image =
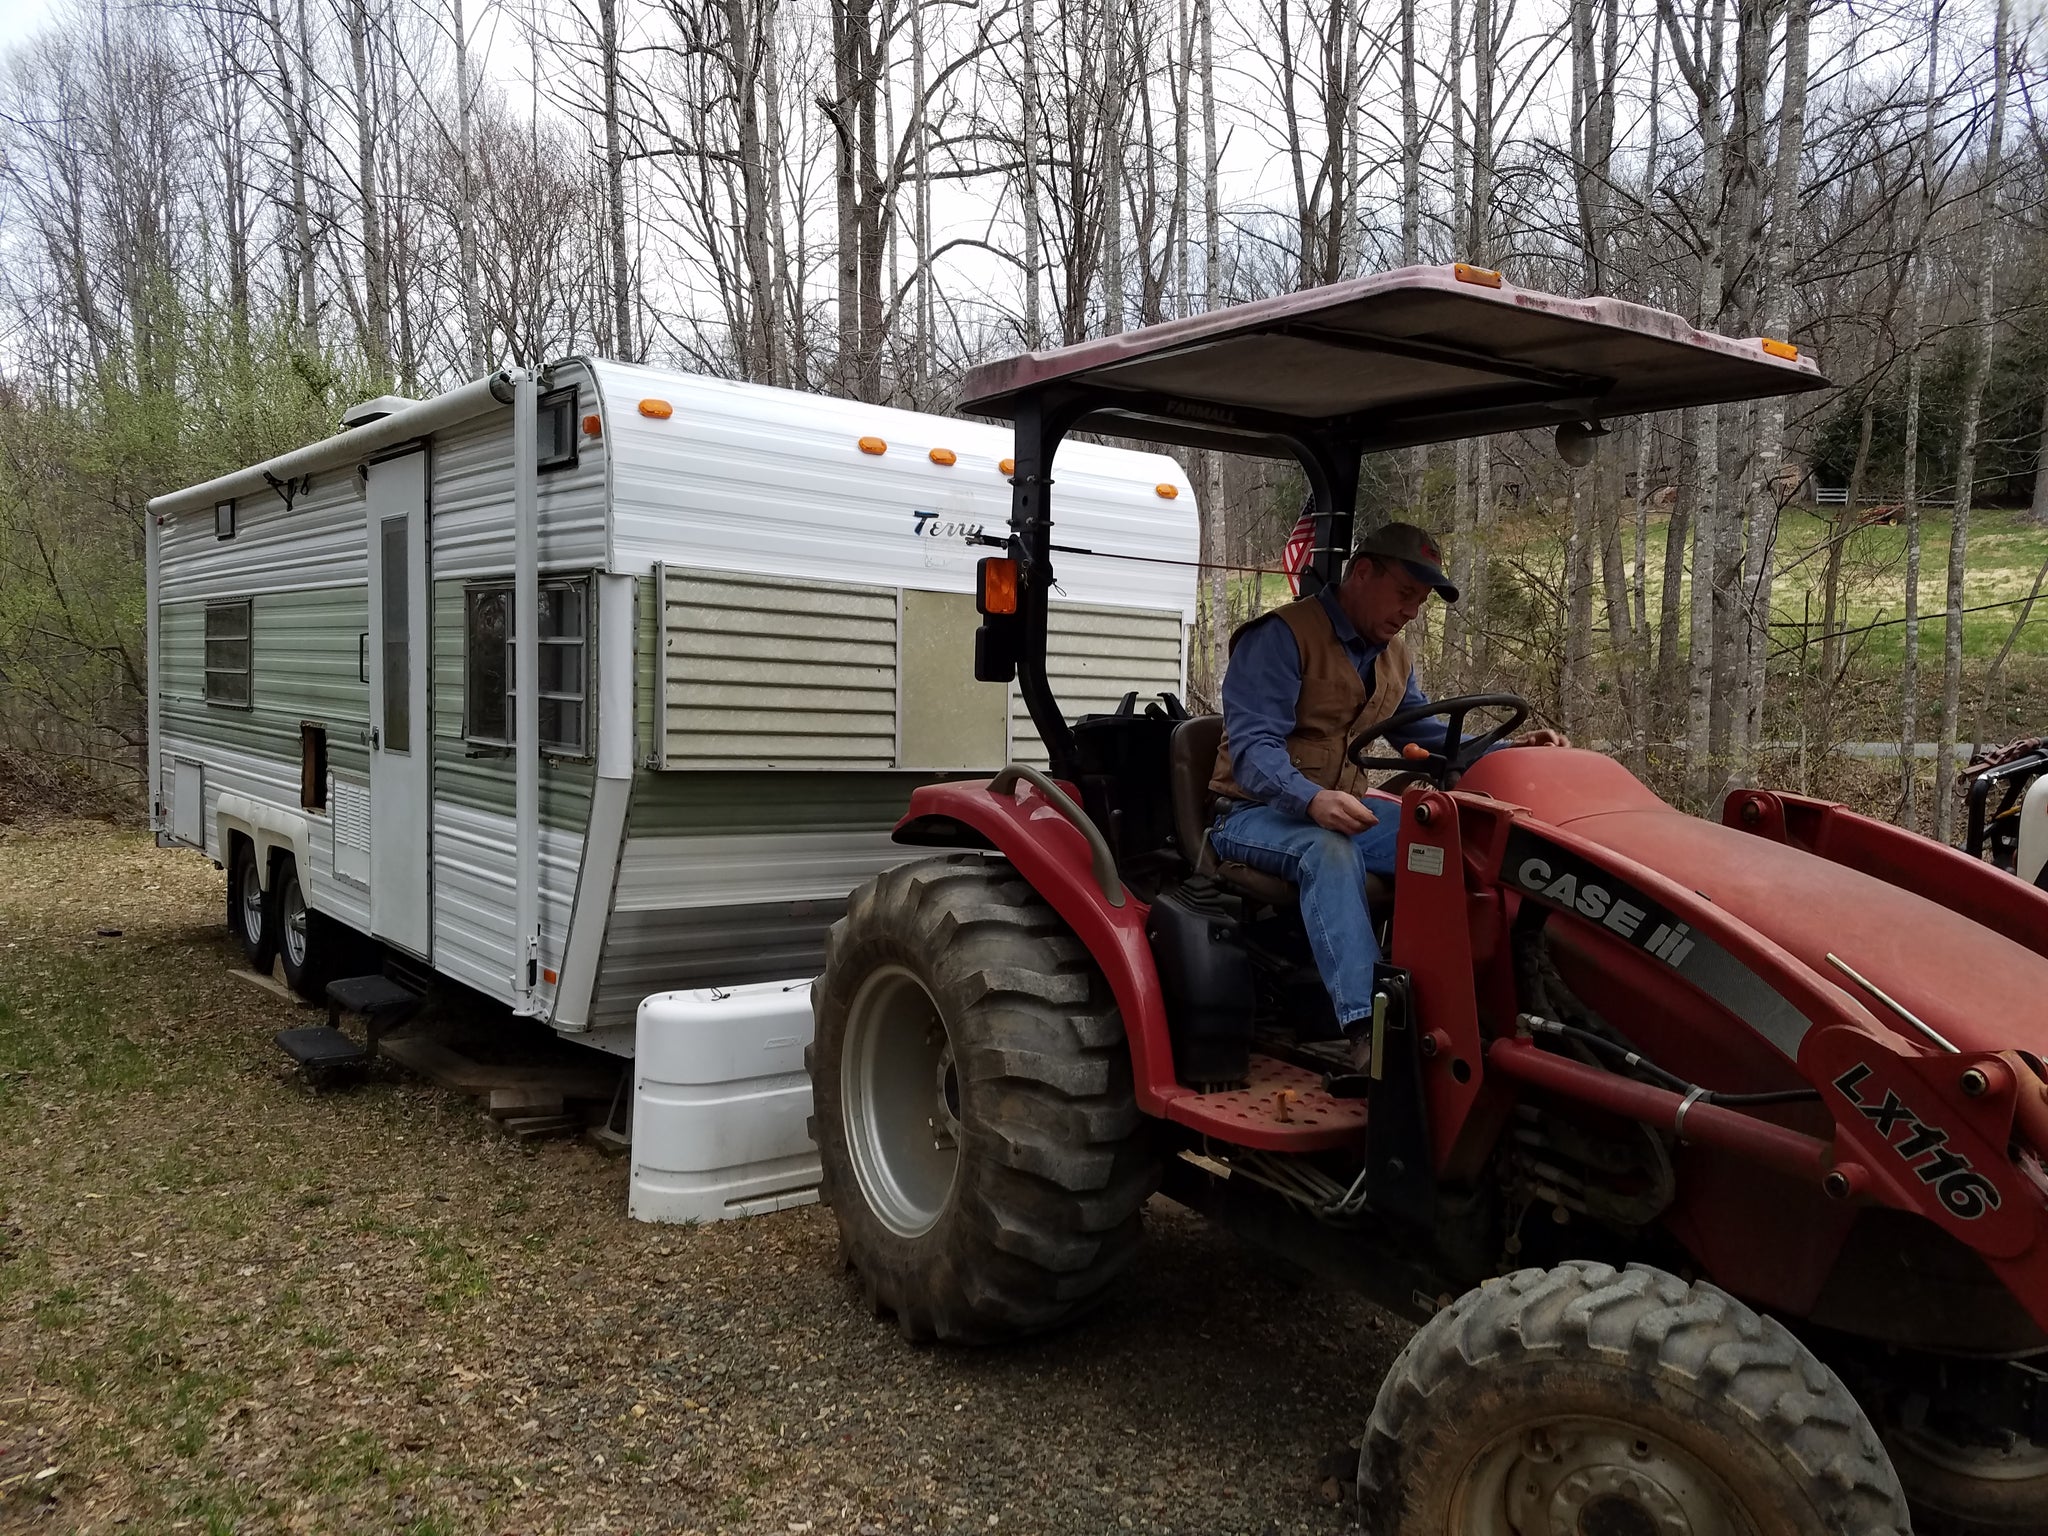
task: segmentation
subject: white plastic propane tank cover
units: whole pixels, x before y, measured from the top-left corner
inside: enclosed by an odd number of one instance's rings
[[[637,1017],[629,1213],[634,1219],[666,1222],[711,1221],[771,1212],[816,1201],[820,1160],[806,1128],[813,1100],[803,1058],[813,1030],[809,979],[659,993],[642,1000]]]

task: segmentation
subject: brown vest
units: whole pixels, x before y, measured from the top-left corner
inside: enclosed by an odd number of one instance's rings
[[[1285,740],[1293,765],[1319,787],[1342,789],[1357,795],[1368,787],[1367,775],[1350,764],[1346,752],[1354,737],[1387,719],[1399,709],[1411,668],[1409,652],[1399,636],[1390,641],[1375,663],[1370,697],[1321,600],[1312,596],[1297,600],[1252,623],[1278,619],[1292,632],[1302,661],[1302,678],[1296,702],[1296,726]],[[1227,729],[1220,743],[1210,785],[1212,793],[1243,800],[1254,798],[1236,782]],[[1244,625],[1232,635],[1232,647],[1251,625]]]

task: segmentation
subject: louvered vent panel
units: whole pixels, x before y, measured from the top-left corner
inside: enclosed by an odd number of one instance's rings
[[[660,569],[662,734],[659,762],[664,769],[890,768],[896,753],[897,593],[893,588],[801,581],[665,566]]]
[[[1141,709],[1145,700],[1161,692],[1182,692],[1183,622],[1179,613],[1056,603],[1050,609],[1048,639],[1048,676],[1066,719],[1113,710],[1127,692],[1137,690]],[[1048,757],[1021,696],[1012,689],[1012,760],[1043,767]]]

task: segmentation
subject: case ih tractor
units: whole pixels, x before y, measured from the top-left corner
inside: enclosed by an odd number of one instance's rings
[[[1363,453],[1471,435],[1556,426],[1818,388],[1820,374],[1783,344],[1702,335],[1675,316],[1609,300],[1561,300],[1462,269],[1408,269],[984,367],[968,379],[966,409],[1015,421],[1014,516],[1003,553],[983,563],[976,676],[1018,682],[1052,765],[918,789],[895,837],[931,851],[860,888],[832,935],[815,999],[816,1134],[845,1255],[874,1305],[913,1340],[998,1341],[1059,1325],[1098,1300],[1137,1249],[1141,1204],[1158,1191],[1423,1323],[1380,1388],[1357,1471],[1366,1528],[1390,1536],[1856,1536],[1919,1531],[2048,1532],[2048,1084],[2048,895],[1981,861],[1821,800],[1739,788],[1712,822],[1679,812],[1603,755],[1551,748],[1479,753],[1527,712],[1511,695],[1437,700],[1457,747],[1418,763],[1360,736],[1353,760],[1408,771],[1397,880],[1369,897],[1387,932],[1364,1071],[1336,1033],[1288,884],[1215,858],[1206,841],[1219,722],[1164,704],[1068,722],[1046,677],[1047,600],[1058,564],[1051,463],[1071,430],[1297,458],[1316,497],[1314,580],[1338,580]]]

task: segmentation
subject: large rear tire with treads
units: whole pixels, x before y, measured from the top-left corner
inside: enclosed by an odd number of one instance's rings
[[[1577,1536],[1587,1532],[1654,1533],[1658,1536],[1908,1536],[1905,1496],[1875,1431],[1840,1380],[1785,1329],[1714,1288],[1647,1268],[1574,1262],[1491,1280],[1435,1316],[1407,1345],[1381,1387],[1361,1453],[1360,1491],[1366,1529],[1375,1536]]]
[[[1140,1206],[1156,1186],[1159,1169],[1147,1123],[1136,1110],[1124,1026],[1099,969],[1085,948],[1007,862],[971,855],[927,859],[890,870],[856,891],[828,938],[825,970],[812,989],[816,1030],[806,1058],[813,1084],[823,1194],[837,1218],[842,1250],[878,1314],[891,1314],[909,1339],[985,1343],[1054,1327],[1096,1302],[1136,1250]]]

